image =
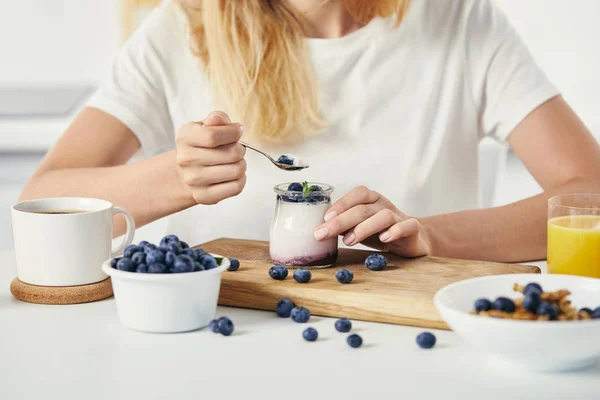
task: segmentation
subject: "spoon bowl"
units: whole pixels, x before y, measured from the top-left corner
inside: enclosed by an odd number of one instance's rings
[[[304,163],[296,164],[294,158],[294,164],[290,165],[279,162],[267,153],[249,144],[242,141],[237,142],[246,148],[250,149],[266,157],[272,163],[277,167],[283,170],[290,171],[297,171],[305,169],[309,167],[309,165]]]

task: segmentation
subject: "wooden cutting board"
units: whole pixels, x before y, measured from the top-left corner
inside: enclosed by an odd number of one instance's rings
[[[293,269],[284,281],[276,281],[269,277],[268,270],[272,265],[267,242],[232,239],[219,239],[199,246],[205,251],[239,259],[241,266],[238,271],[223,273],[219,302],[220,305],[257,309],[273,310],[277,301],[282,298],[289,298],[296,304],[308,308],[313,315],[398,324],[432,328],[449,329],[434,306],[433,297],[437,290],[448,284],[473,277],[514,273],[540,273],[539,268],[531,266],[428,257],[406,259],[386,253],[388,264],[385,270],[379,272],[367,270],[363,262],[371,252],[347,249],[341,249],[336,267],[312,271],[312,280],[304,284],[297,283],[292,277]],[[351,269],[355,279],[349,284],[339,284],[335,278],[335,272],[341,268]]]

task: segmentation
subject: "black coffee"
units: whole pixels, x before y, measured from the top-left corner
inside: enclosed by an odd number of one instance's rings
[[[40,214],[72,214],[89,212],[86,210],[50,210],[46,211],[37,211],[33,213]]]

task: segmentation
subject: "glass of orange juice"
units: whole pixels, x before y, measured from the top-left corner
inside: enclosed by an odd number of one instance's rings
[[[566,274],[600,278],[600,194],[570,194],[556,196],[549,199],[548,204],[548,242],[547,246],[548,272],[556,274]]]

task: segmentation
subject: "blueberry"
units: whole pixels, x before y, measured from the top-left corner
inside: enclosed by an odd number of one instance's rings
[[[387,265],[387,261],[385,257],[381,254],[372,254],[367,257],[365,261],[365,264],[368,269],[374,271],[380,271],[384,269]]]
[[[144,264],[146,259],[146,254],[142,251],[138,251],[132,255],[131,260],[137,264]]]
[[[347,341],[348,345],[354,348],[357,348],[361,346],[363,342],[362,337],[356,334],[352,334],[347,337]]]
[[[287,299],[280,299],[276,304],[275,311],[278,316],[282,318],[286,318],[290,317],[292,309],[294,309],[295,305],[294,304],[291,300]]]
[[[117,269],[122,271],[135,272],[137,266],[131,259],[127,258],[121,258],[117,263]]]
[[[174,242],[170,243],[166,246],[168,250],[176,254],[177,255],[181,254],[183,252],[183,248],[182,248],[180,243],[178,242]]]
[[[303,307],[296,307],[294,308],[293,308],[290,314],[292,320],[298,323],[303,323],[307,322],[310,318],[311,315],[309,310]]]
[[[303,269],[298,269],[294,271],[293,276],[294,280],[295,280],[299,283],[305,283],[309,282],[312,276],[311,272],[309,270]]]
[[[498,297],[494,302],[492,305],[492,309],[502,311],[509,313],[513,313],[514,312],[516,308],[514,303],[511,299],[504,297]]]
[[[302,184],[298,183],[299,182],[294,182],[289,185],[287,189],[288,191],[303,192],[303,188]]]
[[[125,248],[123,255],[126,258],[132,258],[133,254],[134,254],[137,252],[143,251],[144,249],[136,245],[130,245]]]
[[[311,342],[316,341],[318,337],[318,333],[317,330],[311,327],[307,327],[303,332],[302,335],[305,340]]]
[[[201,263],[205,270],[208,270],[213,269],[218,267],[218,265],[215,258],[211,255],[207,253],[206,253],[201,256],[200,257],[198,261]]]
[[[174,265],[175,261],[177,257],[174,252],[167,252],[165,255],[165,264],[168,268],[172,268]]]
[[[122,259],[122,257],[117,257],[112,259],[111,260],[111,267],[115,269],[117,268],[117,265],[118,261]]]
[[[165,253],[159,250],[154,250],[147,254],[146,259],[146,264],[150,265],[155,264],[164,264],[166,260]]]
[[[136,272],[139,273],[148,273],[148,266],[145,264],[139,264],[136,269]]]
[[[542,302],[537,309],[536,312],[539,315],[549,315],[551,321],[557,319],[558,315],[558,309],[553,304],[546,302]]]
[[[432,348],[435,344],[436,342],[436,338],[432,333],[428,332],[423,332],[416,337],[416,341],[419,346],[424,349],[428,349]]]
[[[181,273],[192,272],[195,267],[195,261],[186,255],[179,255],[176,259],[172,268],[172,272],[177,273]]]
[[[341,269],[337,271],[335,276],[338,282],[343,284],[347,284],[351,282],[353,279],[353,273],[349,270],[345,269]]]
[[[229,268],[228,266],[228,271],[236,271],[238,270],[240,266],[240,261],[235,258],[229,258],[230,264]]]
[[[276,266],[272,266],[269,270],[269,274],[271,278],[278,280],[282,280],[286,278],[288,274],[288,270],[285,266],[277,265]]]
[[[149,265],[148,269],[148,273],[155,273],[157,274],[168,273],[168,271],[167,267],[163,264],[159,263],[154,263],[156,264]]]
[[[181,254],[186,255],[193,259],[195,261],[199,260],[198,259],[198,256],[196,252],[192,249],[187,248],[186,250],[185,248]]]
[[[178,242],[180,242],[179,238],[175,235],[168,235],[162,238],[159,245],[162,247],[166,247],[169,243]]]
[[[232,321],[228,318],[226,317],[222,317],[218,319],[217,325],[219,332],[225,336],[228,336],[232,334],[234,330],[234,326]]]
[[[350,320],[346,318],[342,318],[335,321],[335,329],[340,332],[346,333],[350,331],[352,327],[352,324]]]
[[[318,192],[322,191],[322,188],[320,186],[316,185],[312,185],[309,187],[309,191],[314,192]]]
[[[165,255],[169,250],[169,248],[165,246],[160,246],[156,249],[164,253]]]
[[[480,312],[489,311],[492,307],[492,303],[488,299],[482,298],[477,300],[476,300],[474,305],[475,311]]]
[[[147,254],[153,251],[158,249],[159,248],[155,245],[150,243],[144,247],[144,252]]]
[[[541,303],[541,298],[540,293],[536,290],[531,290],[524,296],[522,306],[527,310],[534,313],[536,312]]]
[[[188,243],[184,241],[180,241],[180,242],[182,249],[185,249],[183,250],[190,248],[189,244]]]
[[[143,240],[144,241],[139,242],[138,246],[142,248],[144,248],[149,244],[151,244],[147,241]]]
[[[593,310],[589,309],[591,308],[586,307],[579,309],[579,312],[584,312],[590,315],[591,317],[593,314]]]
[[[203,249],[199,248],[193,250],[197,253],[196,254],[198,259],[204,254],[205,254],[205,251]]]
[[[523,294],[525,295],[529,293],[531,290],[536,291],[540,294],[543,293],[543,289],[542,288],[539,284],[535,283],[529,283],[525,286]]]
[[[598,307],[593,311],[592,316],[592,318],[595,319],[600,319],[600,307]]]
[[[200,271],[204,271],[205,269],[200,263],[196,261],[195,264],[194,270],[192,271],[196,272]]]
[[[217,333],[219,333],[218,322],[218,320],[216,319],[212,319],[209,324],[209,328],[212,332]]]
[[[277,162],[281,164],[289,165],[293,165],[293,159],[285,155],[281,155],[278,159]]]

